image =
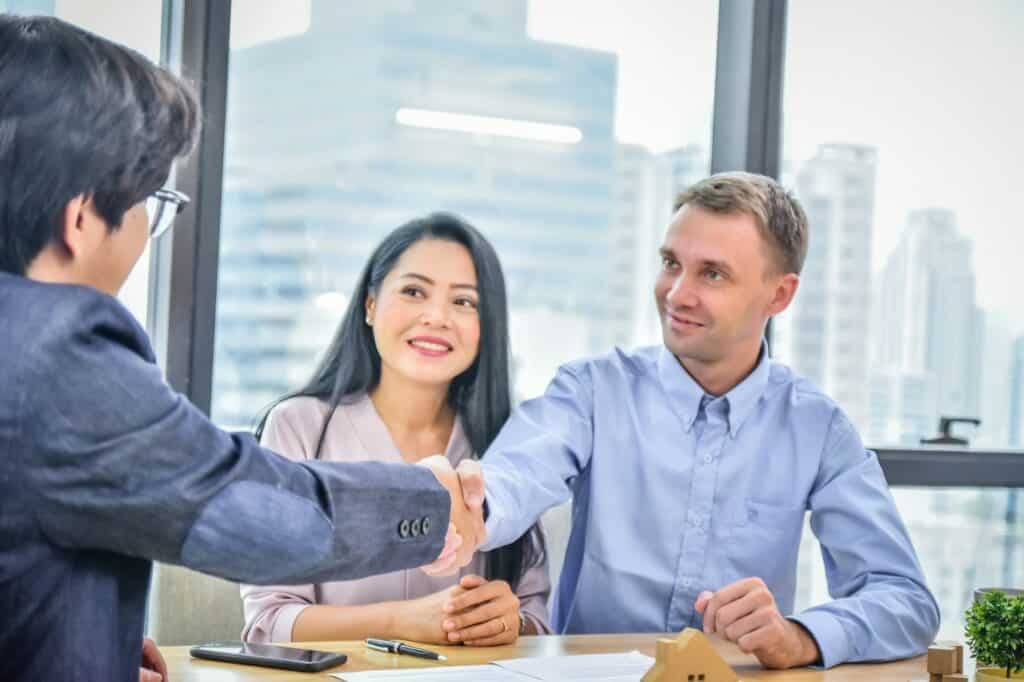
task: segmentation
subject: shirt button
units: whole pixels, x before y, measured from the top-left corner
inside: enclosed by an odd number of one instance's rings
[[[709,464],[712,462],[713,458],[711,454],[705,454],[703,459],[705,464]]]
[[[691,578],[684,578],[682,581],[682,586],[685,588],[689,588],[691,587],[693,582]]]

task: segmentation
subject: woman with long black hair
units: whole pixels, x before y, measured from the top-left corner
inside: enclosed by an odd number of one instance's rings
[[[263,444],[293,459],[416,461],[442,452],[452,464],[483,454],[510,413],[509,343],[505,285],[500,263],[491,245],[475,228],[451,214],[433,214],[403,225],[388,235],[372,254],[333,341],[308,384],[281,399],[262,419],[256,431]],[[543,538],[537,526],[510,545],[476,557],[457,577],[431,577],[416,569],[358,580],[301,586],[243,586],[246,641],[304,641],[361,639],[369,636],[486,646],[513,643],[520,634],[549,633],[547,599],[550,590]],[[472,604],[459,614],[471,616],[463,630],[448,632],[452,597],[470,593]],[[423,533],[420,521],[412,521],[399,535]]]

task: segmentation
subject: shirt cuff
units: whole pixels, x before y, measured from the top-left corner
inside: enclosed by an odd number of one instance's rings
[[[823,610],[810,610],[788,618],[805,627],[814,639],[820,652],[821,660],[820,667],[827,669],[847,661],[851,656],[851,647],[849,639],[839,620],[835,615]]]
[[[500,531],[500,521],[503,515],[501,505],[496,501],[495,497],[487,488],[485,479],[485,497],[484,506],[486,510],[485,523],[485,528],[486,534],[485,541],[478,547],[478,551],[490,551],[506,544],[501,542],[499,537]]]
[[[486,537],[484,541],[477,550],[483,552],[490,551],[502,546],[497,542],[496,533],[498,526],[495,515],[492,512],[485,524]]]
[[[278,608],[276,613],[271,631],[270,642],[279,643],[286,643],[294,641],[292,635],[293,625],[298,616],[302,611],[310,606],[309,604],[285,604]]]

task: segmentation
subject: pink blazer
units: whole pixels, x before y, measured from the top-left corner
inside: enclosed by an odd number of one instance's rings
[[[292,626],[299,613],[312,604],[358,605],[419,598],[456,584],[461,575],[470,574],[484,575],[484,556],[479,554],[456,576],[432,578],[418,569],[403,570],[356,580],[291,586],[241,586],[245,623],[241,638],[251,642],[287,642],[292,640]],[[332,417],[325,437],[321,458],[325,461],[366,461],[403,462],[401,455],[369,397],[364,396],[353,404],[339,406]],[[328,405],[314,398],[300,397],[283,402],[271,412],[262,437],[262,444],[294,460],[312,459]],[[517,592],[523,612],[541,632],[550,633],[547,601],[551,588],[546,560],[527,570],[520,581]],[[458,418],[445,453],[452,465],[471,455],[471,448]]]

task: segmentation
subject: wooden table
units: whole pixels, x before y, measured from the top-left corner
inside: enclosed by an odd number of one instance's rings
[[[318,674],[303,673],[190,659],[187,647],[163,647],[162,651],[168,664],[171,682],[292,682],[330,679],[328,673],[432,666],[481,664],[504,658],[557,656],[575,654],[627,652],[634,650],[653,656],[656,639],[666,635],[650,634],[626,634],[622,635],[586,635],[521,637],[515,646],[483,648],[428,646],[433,650],[446,654],[449,658],[448,663],[437,663],[415,658],[366,650],[362,642],[344,641],[293,645],[348,654],[348,661],[343,665]],[[781,680],[833,682],[869,681],[874,682],[904,682],[917,679],[928,679],[924,657],[885,664],[862,664],[842,666],[826,671],[804,669],[784,671],[765,671],[755,659],[742,653],[732,644],[712,638],[716,647],[743,680]]]

